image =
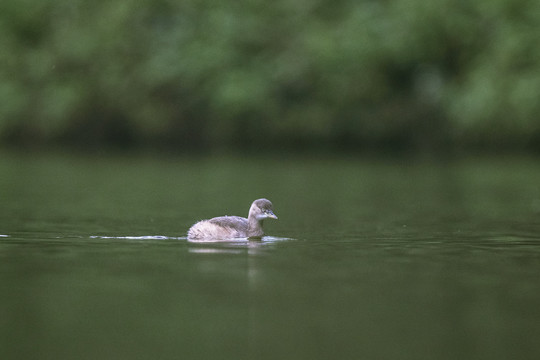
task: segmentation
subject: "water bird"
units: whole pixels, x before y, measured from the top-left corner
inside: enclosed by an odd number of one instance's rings
[[[274,213],[272,204],[268,199],[262,198],[254,201],[251,205],[247,218],[236,216],[223,216],[197,222],[188,231],[188,240],[224,240],[238,238],[260,238],[264,235],[263,226],[263,220],[268,219],[279,219]]]

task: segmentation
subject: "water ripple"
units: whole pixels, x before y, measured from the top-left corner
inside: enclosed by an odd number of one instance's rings
[[[149,236],[90,236],[90,238],[95,239],[120,239],[139,240],[183,240],[187,238],[183,237],[173,237],[158,235],[151,235]]]

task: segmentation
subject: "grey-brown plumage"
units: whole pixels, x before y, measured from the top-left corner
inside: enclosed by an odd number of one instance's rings
[[[263,220],[268,218],[277,219],[277,217],[273,212],[273,204],[268,200],[263,198],[254,201],[251,206],[249,211],[248,218],[236,216],[227,216],[217,217],[207,220],[203,220],[198,222],[191,227],[188,232],[188,239],[195,240],[209,240],[211,239],[220,240],[236,238],[262,237],[264,235],[263,226]]]

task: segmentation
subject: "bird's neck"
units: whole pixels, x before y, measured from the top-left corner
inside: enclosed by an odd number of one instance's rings
[[[248,227],[247,236],[250,237],[261,237],[264,235],[263,228],[263,222],[262,220],[258,220],[253,216],[250,215],[248,218]]]

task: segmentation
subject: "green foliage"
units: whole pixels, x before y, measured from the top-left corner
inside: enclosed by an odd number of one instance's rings
[[[0,3],[0,111],[0,139],[22,144],[78,143],[84,145],[118,144],[122,145],[159,144],[183,148],[212,149],[318,145],[359,148],[428,149],[443,147],[505,146],[533,148],[539,138],[540,52],[537,42],[540,19],[540,3],[528,0],[483,0],[472,2],[457,0],[361,1],[343,0],[337,1],[243,0],[217,3],[201,0],[136,0],[84,1],[20,0]]]

